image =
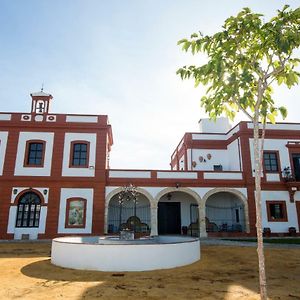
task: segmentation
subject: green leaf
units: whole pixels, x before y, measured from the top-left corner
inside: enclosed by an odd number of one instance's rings
[[[195,41],[192,41],[191,44],[192,54],[195,54],[195,51],[196,45]]]
[[[277,80],[278,85],[280,85],[284,82],[285,78],[284,76],[279,76],[278,75]]]
[[[189,40],[186,39],[182,39],[178,41],[177,44],[178,45],[185,43]]]
[[[183,79],[193,79],[196,88],[200,83],[207,86],[206,95],[201,98],[201,104],[210,117],[214,118],[225,113],[230,118],[234,118],[236,111],[243,110],[252,119],[259,109],[259,120],[266,119],[274,123],[279,112],[284,119],[288,113],[284,107],[276,108],[272,87],[273,83],[284,84],[290,88],[299,82],[300,73],[296,71],[296,66],[300,62],[299,58],[292,58],[296,49],[300,47],[300,34],[299,30],[300,16],[300,7],[294,10],[285,5],[274,17],[269,20],[265,21],[261,14],[253,13],[249,8],[245,8],[236,16],[232,16],[226,19],[220,31],[213,34],[204,36],[200,33],[193,33],[189,39],[182,39],[178,43],[184,51],[194,54],[201,52],[207,54],[207,62],[199,66],[190,66],[179,69],[176,73]],[[258,100],[261,105],[256,105]],[[264,74],[270,74],[269,78]],[[257,93],[262,90],[262,94]]]
[[[288,87],[290,87],[298,83],[298,76],[293,72],[291,72],[287,74],[286,79],[286,83]]]
[[[191,44],[189,41],[185,41],[187,42],[183,43],[182,49],[186,51],[187,52]]]
[[[267,117],[269,121],[273,124],[275,124],[276,120],[275,122],[275,116],[274,115],[270,113],[271,114],[267,114]]]
[[[198,79],[195,79],[195,82],[194,87],[198,87],[198,85],[202,82]]]
[[[287,116],[287,109],[284,107],[282,106],[277,109],[279,110],[281,114],[283,119],[285,119]]]

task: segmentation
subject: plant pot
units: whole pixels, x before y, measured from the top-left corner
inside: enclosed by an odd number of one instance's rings
[[[289,227],[289,231],[288,229],[289,233],[289,236],[296,236],[296,228],[294,227]]]
[[[270,237],[271,235],[271,229],[269,227],[265,227],[264,229],[263,227],[263,236],[266,237]]]

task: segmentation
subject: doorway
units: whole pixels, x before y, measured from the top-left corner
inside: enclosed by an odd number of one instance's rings
[[[181,209],[180,202],[159,202],[158,205],[158,234],[181,234]]]
[[[298,227],[300,233],[300,201],[296,201],[296,207],[297,213],[298,223],[299,229]]]
[[[298,154],[292,154],[293,166],[294,170],[294,174],[296,181],[300,181],[300,154],[296,153]]]

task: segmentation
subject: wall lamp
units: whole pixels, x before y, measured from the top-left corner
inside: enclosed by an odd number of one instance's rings
[[[289,190],[290,202],[293,203],[294,203],[294,196],[298,189],[296,186],[291,186],[290,188],[289,186]]]

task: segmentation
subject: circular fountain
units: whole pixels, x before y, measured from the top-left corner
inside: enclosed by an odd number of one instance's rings
[[[198,238],[182,236],[160,236],[136,239],[132,240],[123,240],[115,236],[93,236],[91,237],[65,237],[53,239],[52,243],[51,260],[52,264],[62,267],[84,270],[111,271],[142,271],[173,268],[193,263],[200,259],[200,242]]]
[[[183,236],[164,236],[146,237],[135,240],[135,235],[139,218],[137,217],[136,210],[139,194],[136,187],[131,184],[128,186],[124,186],[122,190],[119,194],[119,204],[120,208],[119,221],[119,236],[101,236],[79,237],[68,237],[56,238],[52,240],[51,260],[52,264],[62,267],[84,270],[113,271],[141,271],[172,268],[190,264],[200,259],[200,242],[198,238]],[[133,222],[126,223],[126,228],[122,228],[122,205],[132,201],[134,205],[134,214],[128,219]]]

